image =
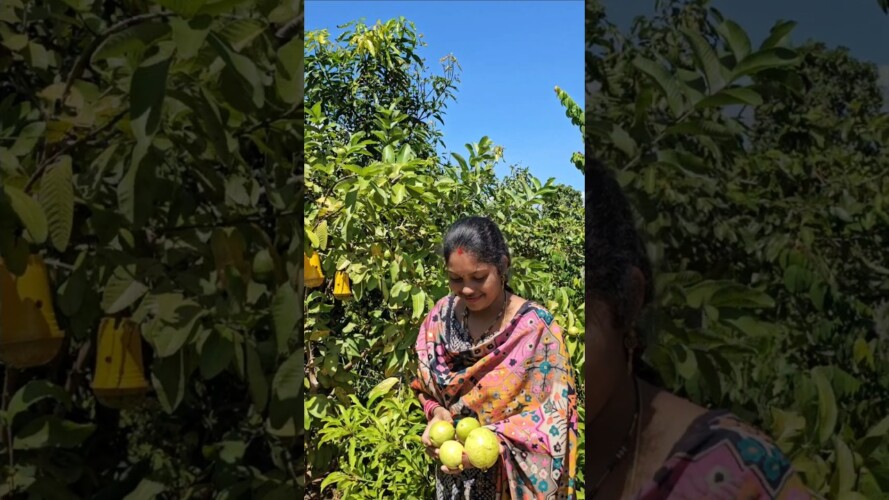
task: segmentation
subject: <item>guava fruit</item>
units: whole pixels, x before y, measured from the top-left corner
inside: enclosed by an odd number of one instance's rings
[[[254,274],[260,276],[265,276],[271,274],[274,270],[274,261],[267,249],[263,249],[255,254],[252,264],[252,269]]]
[[[439,449],[439,458],[443,464],[453,469],[458,468],[462,468],[463,447],[459,442],[452,440],[448,440],[441,445]]]
[[[467,417],[459,420],[457,424],[456,429],[457,440],[461,443],[465,443],[466,438],[471,431],[480,427],[480,424],[478,420],[472,417]]]
[[[495,433],[488,429],[483,427],[479,427],[469,433],[464,444],[464,449],[472,465],[485,471],[496,463],[500,453],[499,441]]]
[[[438,448],[445,442],[454,439],[455,429],[452,423],[445,421],[438,421],[431,426],[429,437],[435,447]]]

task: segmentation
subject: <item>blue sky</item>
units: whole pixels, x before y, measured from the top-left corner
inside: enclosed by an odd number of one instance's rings
[[[852,55],[860,59],[875,63],[880,67],[881,83],[889,105],[889,17],[881,11],[876,0],[853,0],[840,2],[833,0],[715,0],[711,3],[727,17],[734,20],[747,30],[754,45],[765,39],[771,27],[779,20],[792,20],[798,23],[791,37],[794,44],[801,44],[811,39],[821,41],[830,47],[848,47]],[[654,13],[655,0],[602,0],[609,19],[625,31],[629,28],[634,17]]]
[[[501,175],[509,172],[509,165],[518,164],[529,168],[533,175],[543,180],[553,177],[559,183],[566,184],[582,191],[583,177],[570,162],[571,153],[584,150],[580,130],[571,124],[553,90],[556,85],[568,92],[579,105],[583,105],[584,73],[584,5],[582,0],[500,1],[373,1],[369,0],[347,1],[306,0],[306,31],[327,28],[334,36],[339,33],[335,26],[364,17],[367,24],[402,16],[414,23],[428,45],[419,52],[433,72],[440,73],[439,58],[453,53],[463,70],[455,101],[448,106],[442,129],[448,152],[466,153],[464,144],[477,141],[487,134],[494,143],[504,147],[504,162],[498,170]]]

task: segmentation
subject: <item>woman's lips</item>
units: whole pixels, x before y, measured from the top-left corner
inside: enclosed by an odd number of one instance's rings
[[[472,297],[468,297],[464,296],[464,299],[468,302],[473,303],[478,301],[482,296],[480,295],[478,296]]]

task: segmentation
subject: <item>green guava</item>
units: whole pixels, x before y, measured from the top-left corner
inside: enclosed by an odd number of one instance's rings
[[[454,439],[455,429],[452,423],[445,421],[439,421],[432,425],[430,430],[429,437],[435,447],[438,448],[445,442]]]
[[[465,443],[466,438],[471,431],[480,427],[480,422],[475,418],[471,417],[467,417],[459,420],[456,427],[456,433],[458,441],[462,443]]]
[[[274,270],[274,261],[267,249],[263,249],[256,253],[253,260],[252,267],[253,273],[258,276],[265,276],[271,274]]]
[[[442,463],[452,469],[462,468],[463,447],[459,442],[452,440],[448,440],[441,445],[439,449],[439,457]]]
[[[485,471],[496,463],[500,453],[499,441],[495,433],[488,429],[483,427],[479,427],[469,433],[464,444],[464,449],[472,465]]]

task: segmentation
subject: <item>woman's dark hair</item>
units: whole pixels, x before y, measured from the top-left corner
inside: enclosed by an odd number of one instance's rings
[[[506,287],[507,291],[513,292],[508,283],[509,276],[507,264],[503,263],[503,256],[510,260],[510,254],[504,238],[498,226],[490,218],[478,216],[472,216],[459,219],[451,225],[445,234],[443,241],[443,247],[442,251],[445,262],[448,262],[451,253],[458,248],[462,248],[471,253],[481,262],[494,265],[507,282]]]
[[[585,174],[586,191],[585,198],[585,290],[587,302],[599,299],[611,309],[614,328],[622,332],[632,328],[638,318],[633,316],[634,303],[639,292],[633,279],[633,268],[639,269],[645,280],[643,310],[654,300],[654,287],[652,266],[643,240],[636,228],[631,206],[620,185],[611,172],[599,162],[593,160],[587,166]],[[640,359],[644,349],[644,339],[641,335],[639,340],[642,345],[636,351],[634,366],[639,377],[660,385],[657,375]]]

